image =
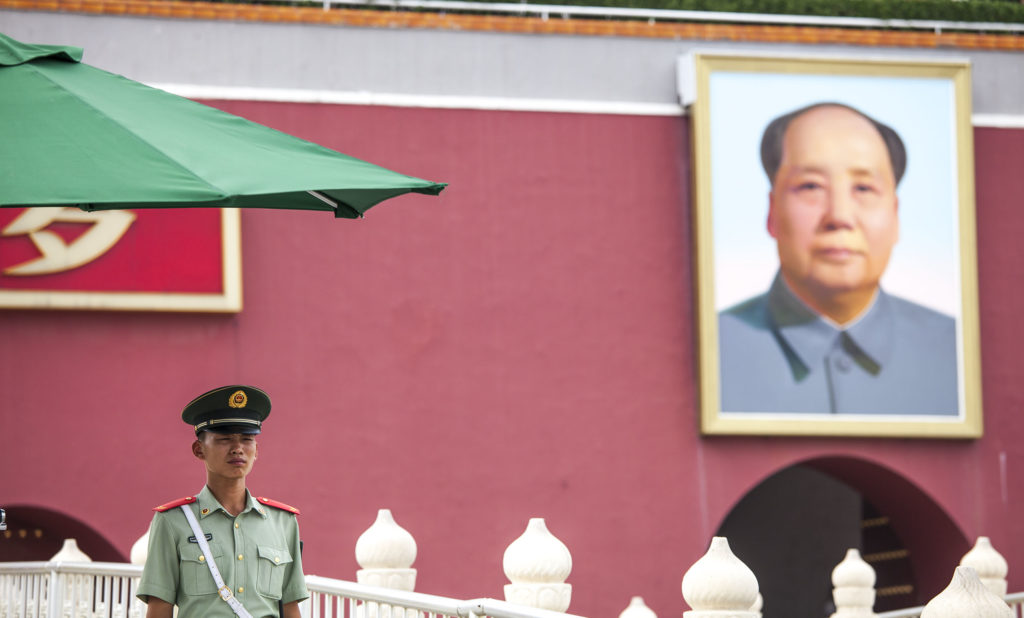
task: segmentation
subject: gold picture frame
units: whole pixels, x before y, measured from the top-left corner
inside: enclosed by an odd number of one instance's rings
[[[977,292],[970,65],[965,61],[877,60],[694,53],[680,61],[680,86],[684,103],[690,103],[693,141],[695,255],[701,403],[700,425],[702,434],[946,438],[978,438],[983,432]],[[896,245],[886,263],[881,290],[845,331],[832,321],[837,338],[828,355],[850,353],[868,369],[850,371],[849,383],[832,366],[833,356],[802,358],[780,333],[796,321],[780,326],[778,298],[801,298],[789,282],[796,267],[782,273],[776,239],[781,226],[768,222],[769,203],[784,203],[783,194],[775,195],[760,144],[771,120],[810,106],[830,107],[831,102],[850,107],[868,121],[890,125],[905,143],[906,174],[896,193]],[[942,363],[943,371],[928,371],[926,359],[916,366],[913,355],[925,355],[913,328],[896,321],[885,336],[871,335],[894,351],[879,364],[843,335],[892,296],[894,305],[936,317],[944,335],[935,338],[943,353],[928,355]],[[781,154],[788,127],[775,142]],[[823,190],[813,183],[805,183],[800,190]],[[955,402],[950,394],[950,380],[955,380]],[[780,286],[789,292],[766,294]],[[955,376],[937,383],[952,370]],[[799,301],[800,312],[811,306]]]
[[[14,228],[16,223],[9,224],[2,232],[10,238],[35,234],[49,234],[51,239],[47,247],[55,247],[65,261],[74,251],[70,248],[87,242],[60,240],[49,228],[62,223],[76,223],[93,231],[105,226],[109,218],[123,221],[122,230],[114,229],[107,239],[93,241],[94,247],[78,267],[63,267],[62,271],[45,270],[37,277],[38,284],[19,289],[4,286],[0,278],[0,309],[35,309],[236,313],[242,310],[240,209],[120,210],[88,213],[72,208],[41,207],[31,209],[44,219],[31,234]],[[202,269],[213,282],[200,286],[211,289],[190,289],[192,276],[187,268],[177,277],[181,287],[173,290],[145,289],[147,255],[163,255],[158,269],[175,269],[174,260],[202,262]],[[124,284],[95,289],[74,279],[76,271],[92,267],[123,273],[126,268],[138,270],[124,276]],[[126,232],[131,225],[148,224],[149,235],[143,241],[134,240]],[[177,223],[174,231],[153,222],[155,216]],[[68,278],[51,282],[47,275]],[[37,248],[42,246],[39,239],[35,239]],[[127,243],[126,249],[117,246]],[[15,269],[7,268],[5,274]]]

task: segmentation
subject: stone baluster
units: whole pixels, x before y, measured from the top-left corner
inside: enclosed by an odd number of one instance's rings
[[[876,575],[874,569],[862,559],[857,549],[848,549],[845,558],[832,571],[831,580],[834,587],[833,597],[836,610],[830,618],[872,618],[877,615],[872,611],[875,600],[875,589]]]
[[[1004,599],[1007,592],[1007,584],[1008,564],[1002,555],[994,549],[988,537],[981,536],[977,538],[975,546],[961,559],[960,565],[974,568],[983,584],[996,595]]]
[[[147,527],[147,530],[132,546],[130,550],[130,563],[136,565],[144,565],[148,556],[148,546],[150,531]]]
[[[379,509],[376,520],[357,540],[355,551],[357,563],[363,568],[357,571],[357,582],[361,584],[411,592],[414,590],[417,570],[411,567],[417,555],[417,545],[412,535],[396,523],[390,509]],[[422,618],[420,612],[413,609],[388,606],[367,602],[356,607],[354,618]]]
[[[94,601],[94,606],[95,610],[93,614],[84,613],[76,614],[76,616],[87,616],[91,615],[96,618],[100,618],[110,616],[110,610],[108,606],[111,604],[111,600],[102,598],[97,593],[97,597]],[[92,584],[92,580],[88,579],[89,584]]]
[[[982,583],[975,570],[969,566],[958,566],[949,586],[930,601],[922,611],[921,618],[1012,618],[1014,613],[1001,597],[994,594]]]
[[[752,571],[733,554],[725,537],[714,537],[706,554],[694,563],[685,574],[682,581],[682,593],[685,601],[692,609],[683,613],[685,618],[756,618],[761,614],[753,609],[758,599],[758,583]]]
[[[362,568],[357,573],[357,581],[361,584],[406,591],[414,591],[417,570],[412,567],[417,554],[417,545],[412,535],[396,523],[389,509],[380,509],[375,522],[358,538],[355,549],[356,559]]]
[[[571,555],[567,547],[547,530],[544,518],[531,518],[524,533],[510,544],[504,552],[503,567],[506,576],[511,583],[504,586],[505,598],[508,602],[560,612],[568,610],[571,598],[571,584],[564,583],[571,571],[572,565]]]
[[[57,562],[92,562],[92,559],[87,555],[78,547],[76,539],[65,539],[62,547],[55,555],[50,558],[50,561]]]
[[[633,596],[628,606],[619,614],[619,618],[657,618],[656,613],[647,606],[641,596]]]
[[[84,616],[92,613],[92,590],[91,580],[87,581],[85,577],[65,574],[61,576],[62,604],[62,616]],[[65,539],[61,549],[49,559],[53,562],[72,562],[77,563],[92,562],[91,558],[78,547],[77,539]],[[77,606],[73,608],[72,603],[77,600]]]
[[[763,598],[759,591],[756,597],[755,601],[750,608],[750,612],[751,611],[755,613],[756,618],[761,618],[762,614],[763,602]]]
[[[138,565],[144,565],[148,556],[148,545],[150,534],[150,530],[148,527],[147,530],[131,547],[129,556],[131,564]],[[142,618],[145,612],[145,605],[133,598],[129,603],[128,618]],[[137,590],[141,578],[133,578],[132,583],[132,591]],[[177,609],[177,605],[174,609],[176,615]]]

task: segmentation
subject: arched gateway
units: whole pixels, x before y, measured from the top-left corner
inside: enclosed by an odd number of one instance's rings
[[[878,574],[876,612],[922,604],[944,588],[952,571],[971,543],[940,505],[909,479],[882,465],[859,458],[836,456],[808,460],[773,473],[744,495],[725,518],[716,534],[728,537],[734,552],[756,573],[764,600],[764,618],[828,616],[831,612],[831,571],[843,558],[847,548],[858,548]]]
[[[2,505],[7,514],[8,529],[0,534],[0,561],[46,561],[60,550],[66,538],[76,538],[78,547],[95,561],[118,562],[127,562],[127,557],[116,549],[109,541],[89,525],[68,514],[43,507],[20,504]]]

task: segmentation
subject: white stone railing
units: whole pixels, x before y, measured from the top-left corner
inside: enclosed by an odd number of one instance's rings
[[[370,617],[387,618],[470,618],[487,616],[493,618],[567,618],[568,614],[486,598],[469,600],[459,600],[420,593],[368,586],[357,583],[307,575],[306,582],[312,597],[303,606],[303,615],[307,618],[341,618],[345,616],[356,618]]]
[[[919,606],[917,607],[909,608],[881,613],[877,614],[877,618],[920,618],[925,606]],[[1024,592],[1019,592],[1006,595],[1005,601],[1009,606],[1015,617],[1020,618],[1024,609]]]
[[[389,510],[381,509],[374,524],[356,542],[356,559],[362,568],[357,573],[357,583],[310,575],[305,578],[311,597],[300,606],[305,618],[524,618],[573,618],[564,612],[570,603],[571,585],[564,583],[571,570],[571,557],[567,548],[548,531],[542,518],[531,519],[524,533],[505,550],[504,567],[510,582],[505,588],[506,598],[516,603],[487,598],[460,600],[413,592],[416,570],[411,568],[417,554],[414,537],[396,524]],[[79,550],[73,538],[66,540],[64,548],[48,562],[0,562],[0,618],[140,618],[145,615],[145,604],[134,597],[146,557],[146,535],[131,548],[133,564],[91,562],[89,557]]]
[[[135,590],[142,570],[142,566],[122,563],[52,561],[54,562],[0,562],[0,618],[140,618],[145,615],[145,605],[135,598]]]
[[[1024,591],[1007,595],[1007,582],[1008,566],[1005,560],[992,546],[990,540],[986,537],[979,537],[974,547],[961,559],[960,566],[973,568],[980,583],[997,598],[1002,598],[1012,611],[1012,616],[1020,618],[1024,609]],[[923,615],[927,606],[921,606],[877,614],[879,618],[918,618]],[[956,576],[951,584],[951,589],[957,582]]]
[[[833,598],[836,610],[830,618],[1010,618],[1020,617],[1020,600],[1024,594],[1006,595],[1007,563],[986,538],[981,536],[972,550],[965,555],[955,570],[950,585],[923,607],[876,615],[872,609],[875,598],[875,571],[860,556],[856,549],[850,549],[844,559],[832,572]],[[684,618],[761,618],[761,602],[770,603],[771,599],[762,601],[757,592],[757,584],[753,574],[731,551],[725,538],[715,537],[707,554],[693,565],[683,578],[683,597],[693,610],[684,613]]]
[[[305,579],[311,595],[301,606],[304,618],[577,618],[567,614],[572,586],[565,582],[573,566],[568,548],[549,532],[542,518],[530,519],[525,532],[507,547],[502,564],[510,583],[505,586],[505,601],[487,598],[460,600],[414,592],[416,545],[413,536],[396,524],[389,510],[382,508],[375,522],[356,542],[357,583],[309,575]],[[142,618],[146,606],[134,597],[142,570],[142,564],[96,563],[78,549],[73,539],[48,562],[0,563],[0,618]],[[925,606],[875,615],[875,572],[853,548],[832,572],[833,595],[836,611],[830,618],[1023,618],[1024,593],[1006,594],[1008,565],[984,536],[956,567],[949,586]],[[725,537],[715,537],[705,555],[694,563],[682,578],[682,596],[691,609],[683,613],[684,618],[761,618],[761,604],[776,602],[784,606],[785,600],[761,599],[755,574],[732,553]],[[618,618],[658,618],[638,597],[634,597]],[[145,535],[132,549],[132,562],[145,562]]]
[[[0,564],[0,618],[39,618],[62,617],[87,618],[140,618],[145,615],[146,605],[134,597],[143,566],[118,563],[9,562]],[[493,618],[567,618],[567,614],[490,599],[459,600],[420,593],[375,587],[357,583],[310,575],[305,580],[312,597],[301,606],[305,618],[472,618],[486,616]]]

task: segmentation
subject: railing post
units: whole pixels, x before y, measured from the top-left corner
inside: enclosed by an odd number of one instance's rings
[[[1001,598],[1005,598],[1007,591],[1007,584],[1008,564],[1002,555],[994,549],[988,537],[981,536],[977,538],[975,546],[963,556],[960,562],[960,566],[968,566],[974,568],[983,584],[992,592]]]
[[[982,583],[974,569],[968,566],[957,566],[950,585],[927,604],[921,614],[921,618],[1012,618],[1015,614],[1002,599],[993,593]]]
[[[618,618],[657,618],[656,613],[647,606],[641,596],[633,596],[628,606],[620,613]]]
[[[146,531],[133,545],[130,550],[130,564],[144,565],[148,557],[148,545],[150,533],[149,527]]]
[[[510,583],[504,586],[505,598],[508,602],[560,612],[566,612],[571,600],[571,584],[564,583],[571,571],[572,565],[571,555],[567,547],[547,530],[544,518],[531,518],[524,533],[508,546],[503,555],[503,570]]]
[[[51,563],[51,567],[47,589],[45,603],[45,610],[48,618],[61,618],[63,606],[63,592],[65,587],[62,578],[56,568],[58,563]],[[44,603],[44,599],[39,599],[37,603]]]
[[[862,559],[857,549],[848,549],[845,558],[832,571],[831,579],[833,586],[833,598],[836,610],[830,618],[855,618],[859,617],[872,618],[876,615],[873,611],[876,593],[874,588],[876,580],[876,574],[873,568]]]
[[[685,574],[682,581],[682,593],[685,601],[692,609],[683,613],[685,618],[720,618],[724,616],[731,618],[757,618],[761,613],[752,609],[758,601],[758,583],[752,571],[733,554],[725,537],[714,537],[706,554],[692,565]]]
[[[396,523],[389,509],[379,509],[377,519],[358,539],[355,548],[356,560],[362,568],[357,573],[357,582],[362,584],[407,591],[414,591],[417,570],[411,567],[417,555],[417,545],[412,535]]]
[[[81,608],[91,607],[92,601],[93,586],[89,585],[80,577],[58,573],[56,569],[52,569],[48,594],[48,615],[52,618],[60,618],[63,614],[75,616],[81,613],[75,606],[77,600]],[[62,548],[49,560],[55,565],[62,563],[85,563],[92,562],[91,558],[78,547],[76,539],[65,539]]]
[[[129,609],[128,612],[128,618],[141,618],[145,613],[145,605],[134,595],[140,583],[141,577],[132,577],[130,580],[129,596],[127,601]],[[130,563],[136,565],[144,565],[148,557],[148,544],[151,530],[147,528],[146,532],[133,544],[130,553]]]

